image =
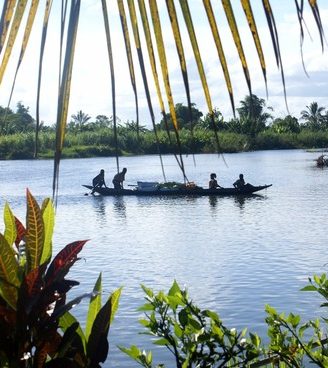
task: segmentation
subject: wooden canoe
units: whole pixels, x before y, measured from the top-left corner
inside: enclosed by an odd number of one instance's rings
[[[272,184],[259,186],[255,186],[248,184],[239,189],[233,188],[206,189],[197,187],[195,188],[165,189],[163,188],[150,191],[137,189],[123,189],[119,190],[112,188],[104,187],[95,189],[94,192],[100,195],[105,196],[227,196],[250,195],[256,192],[263,190],[272,186]],[[82,185],[88,189],[92,191],[93,187],[89,185]]]

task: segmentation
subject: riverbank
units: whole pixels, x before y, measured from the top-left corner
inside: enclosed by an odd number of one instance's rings
[[[328,131],[313,132],[304,130],[299,133],[276,133],[268,129],[254,137],[230,132],[219,132],[220,153],[232,153],[263,150],[290,149],[321,149],[328,146]],[[106,129],[92,132],[67,133],[63,150],[62,157],[67,158],[111,157],[116,155],[113,131]],[[177,146],[171,136],[171,142],[165,131],[158,131],[159,147],[157,145],[154,133],[149,130],[138,135],[134,132],[127,132],[118,138],[118,152],[120,156],[151,154],[158,154],[158,149],[163,154],[177,153]],[[22,133],[11,135],[0,136],[0,159],[4,160],[23,159],[30,159],[34,158],[35,137],[33,133]],[[213,132],[206,130],[195,130],[192,136],[189,130],[181,130],[180,135],[181,149],[183,154],[198,153],[217,153],[217,145]],[[39,149],[38,158],[44,158],[49,159],[54,157],[55,141],[55,132],[39,132]]]

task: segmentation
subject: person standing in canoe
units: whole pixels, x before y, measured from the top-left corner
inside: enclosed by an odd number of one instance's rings
[[[114,189],[123,189],[123,183],[125,179],[125,175],[127,171],[127,169],[125,168],[123,168],[122,172],[117,173],[114,177],[112,181],[113,185],[114,185]]]
[[[245,181],[242,173],[241,175],[240,173],[239,177],[240,178],[236,180],[233,184],[234,187],[238,189],[240,189],[244,187],[245,185]]]
[[[210,174],[209,189],[213,189],[222,188],[218,183],[216,179],[216,174],[214,173],[212,173]]]
[[[94,194],[95,189],[97,188],[101,188],[102,186],[106,187],[104,176],[104,174],[105,174],[103,169],[101,169],[99,174],[95,177],[93,178],[92,185],[93,183],[93,188],[91,194]]]

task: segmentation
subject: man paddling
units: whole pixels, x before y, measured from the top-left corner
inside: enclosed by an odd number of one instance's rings
[[[114,185],[114,189],[123,189],[123,182],[125,179],[125,175],[127,171],[127,169],[125,168],[123,168],[122,172],[117,173],[114,177],[112,181],[113,185]]]
[[[104,176],[104,171],[105,170],[101,169],[99,174],[95,177],[93,178],[92,185],[93,183],[93,188],[91,194],[94,194],[96,188],[101,188],[102,186],[106,187]]]

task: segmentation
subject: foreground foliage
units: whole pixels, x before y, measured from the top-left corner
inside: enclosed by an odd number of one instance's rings
[[[312,320],[302,323],[299,315],[279,313],[271,306],[266,306],[269,343],[265,346],[258,334],[248,333],[246,329],[240,332],[224,325],[218,314],[209,310],[202,310],[193,303],[186,291],[181,289],[175,280],[172,286],[167,294],[161,291],[157,294],[152,290],[144,286],[146,303],[139,309],[145,312],[145,318],[139,321],[146,329],[148,334],[154,338],[154,344],[166,347],[173,354],[176,368],[209,367],[248,367],[252,368],[269,366],[290,367],[307,367],[309,362],[319,367],[328,367],[327,333],[320,323],[319,319]],[[120,346],[120,349],[145,368],[155,367],[152,354],[133,345],[128,348]],[[326,274],[309,278],[310,284],[301,290],[308,291],[316,291],[328,301],[328,282]],[[164,368],[164,363],[155,366]],[[323,324],[327,324],[327,319],[323,318]],[[326,302],[321,305],[327,307],[328,303]]]
[[[27,189],[27,206],[26,227],[14,216],[8,204],[5,205],[4,214],[5,229],[4,234],[0,234],[0,367],[98,367],[100,362],[105,362],[108,352],[108,344],[107,337],[110,326],[118,306],[118,302],[121,290],[119,289],[112,293],[103,306],[101,302],[101,274],[99,277],[92,292],[83,294],[68,302],[67,297],[68,290],[80,283],[66,278],[70,269],[78,259],[78,255],[87,241],[76,241],[67,245],[51,260],[52,254],[52,238],[54,226],[54,210],[50,200],[46,199],[40,208],[32,194]],[[84,298],[90,298],[90,302],[85,331],[83,332],[79,323],[69,311]]]

